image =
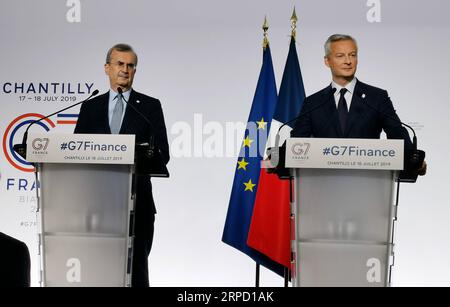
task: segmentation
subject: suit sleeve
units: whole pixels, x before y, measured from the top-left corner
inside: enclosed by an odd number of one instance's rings
[[[380,107],[381,120],[383,129],[386,133],[388,139],[403,139],[405,142],[405,149],[407,150],[412,149],[413,145],[409,136],[408,131],[404,128],[400,122],[400,118],[397,115],[387,91],[383,91],[382,100]]]
[[[161,152],[165,165],[169,162],[170,158],[168,139],[167,134],[163,111],[159,100],[157,100],[157,101],[154,119],[155,117],[155,129],[157,130],[155,134],[156,139],[158,147]]]
[[[74,132],[76,134],[78,134],[87,133],[88,129],[88,113],[86,109],[86,105],[83,103],[81,107],[77,122]]]
[[[30,287],[30,271],[31,263],[29,251],[27,246],[22,242],[21,242],[20,246],[18,246],[19,251],[19,255],[18,259],[20,259],[19,264],[20,271],[20,275],[18,277],[20,281],[20,286],[23,287]]]
[[[310,106],[311,104],[308,99],[305,99],[304,104],[301,110],[299,115],[297,116],[298,118],[295,122],[294,128],[291,132],[291,137],[311,137],[312,135],[311,118]]]

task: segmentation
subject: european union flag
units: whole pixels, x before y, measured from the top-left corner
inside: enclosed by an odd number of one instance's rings
[[[287,180],[280,180],[276,174],[271,174],[262,170],[253,212],[253,218],[250,227],[248,245],[265,255],[271,259],[289,268],[291,264],[290,191],[290,182]],[[273,127],[279,126],[295,117],[300,113],[305,97],[305,92],[296,47],[296,42],[294,36],[292,36],[288,55],[280,88],[277,105],[274,114],[272,124]],[[280,144],[283,144],[286,139],[290,134],[292,129],[289,125],[284,128],[285,133],[280,132],[281,137]]]
[[[261,169],[261,160],[263,159],[268,133],[277,102],[277,95],[275,78],[271,54],[268,44],[263,53],[263,62],[246,129],[245,135],[240,154],[237,162],[235,175],[224,230],[222,240],[223,242],[232,246],[251,257],[255,261],[260,264],[281,275],[284,273],[284,267],[265,256],[247,245],[247,240]]]

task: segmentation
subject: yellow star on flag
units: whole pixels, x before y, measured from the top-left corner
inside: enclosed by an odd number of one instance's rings
[[[238,166],[239,164],[238,170],[240,169],[244,169],[246,172],[246,167],[249,163],[245,161],[244,157],[241,161],[238,161]]]
[[[244,147],[248,147],[250,148],[252,142],[254,142],[254,140],[251,140],[248,135],[247,136],[244,140],[243,148]]]
[[[249,191],[253,192],[253,187],[257,185],[255,184],[253,184],[251,180],[250,178],[249,182],[247,182],[245,183],[244,181],[245,188],[246,186],[245,191]]]
[[[257,122],[259,121],[255,122],[258,124],[258,129],[263,129],[264,131],[268,122],[266,122],[265,123],[264,118],[262,118],[261,121]]]

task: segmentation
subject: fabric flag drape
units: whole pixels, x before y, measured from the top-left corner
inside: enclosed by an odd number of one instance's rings
[[[284,270],[283,266],[260,253],[247,245],[248,232],[258,185],[261,167],[261,163],[265,150],[266,142],[277,100],[277,95],[275,79],[271,54],[269,46],[264,49],[263,56],[263,62],[246,129],[242,146],[236,167],[235,174],[228,210],[223,233],[222,241],[234,247],[252,258],[256,262],[281,275],[282,275]]]
[[[289,180],[281,180],[274,174],[268,174],[262,168],[259,182],[248,239],[248,245],[257,250],[271,259],[284,266],[290,268],[290,242],[291,238],[290,227],[290,201]],[[292,37],[279,94],[278,100],[272,123],[272,134],[276,134],[278,128],[284,123],[292,119],[299,114],[305,97],[304,87],[297,54],[295,38]],[[289,137],[292,127],[284,127],[281,134],[280,145]]]

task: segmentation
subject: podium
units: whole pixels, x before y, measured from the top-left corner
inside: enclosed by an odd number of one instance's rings
[[[399,186],[398,175],[403,168],[403,140],[330,139],[308,138],[291,138],[286,141],[285,166],[290,172],[292,181],[291,224],[291,243],[292,265],[291,270],[293,286],[379,286],[390,286],[392,269],[394,264],[394,223],[397,219],[398,191]]]
[[[135,135],[75,135],[33,134],[28,138],[26,160],[35,164],[38,201],[37,211],[40,263],[40,286],[113,286],[122,287],[131,285],[133,242],[133,215],[135,204],[135,195],[133,178],[136,174],[135,161]]]

